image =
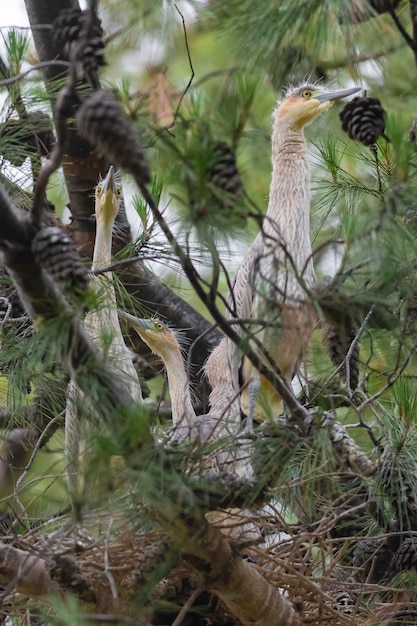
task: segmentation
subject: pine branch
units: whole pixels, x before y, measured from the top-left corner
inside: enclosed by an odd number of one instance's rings
[[[375,465],[363,451],[359,447],[355,441],[351,438],[346,429],[332,414],[326,413],[321,427],[326,429],[333,444],[335,455],[339,463],[339,469],[347,467],[360,476],[369,477],[373,476],[378,468]]]
[[[0,227],[2,235],[5,264],[24,304],[33,320],[42,323],[65,316],[68,330],[67,342],[61,351],[64,361],[70,372],[74,375],[77,385],[88,395],[91,390],[79,370],[87,363],[96,374],[103,392],[103,400],[107,397],[106,405],[115,409],[121,405],[129,406],[134,402],[123,383],[115,378],[111,369],[106,363],[97,347],[84,330],[79,319],[64,301],[56,285],[42,270],[30,250],[30,243],[32,239],[33,225],[29,217],[14,206],[1,185],[0,187]],[[98,415],[102,410],[103,404],[99,401],[97,405]]]
[[[161,524],[183,551],[186,558],[202,574],[204,587],[222,600],[233,614],[237,616],[244,626],[253,626],[253,624],[267,624],[273,626],[298,626],[300,621],[291,603],[255,568],[241,557],[233,548],[231,544],[218,528],[208,523],[203,513],[195,506],[193,493],[182,485],[178,493],[171,493],[172,505],[175,510],[168,517],[161,519]]]
[[[20,593],[35,598],[41,598],[53,594],[59,595],[63,592],[58,583],[51,578],[49,568],[45,560],[35,555],[4,543],[0,541],[0,580],[2,585],[6,587],[10,585]]]
[[[398,16],[394,8],[390,7],[389,12],[399,32],[410,49],[414,51],[414,43],[413,39],[409,34],[403,25]],[[411,7],[411,0],[410,2],[410,9]]]

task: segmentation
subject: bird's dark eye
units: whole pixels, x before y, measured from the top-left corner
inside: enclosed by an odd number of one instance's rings
[[[102,190],[102,186],[101,185],[97,185],[96,188],[95,192],[98,197],[100,195]]]
[[[308,89],[306,89],[301,92],[301,96],[306,99],[309,99],[312,95],[312,91]]]
[[[163,330],[163,324],[159,322],[158,322],[156,323],[155,324],[155,328],[158,330]]]
[[[119,196],[121,195],[121,187],[118,185],[116,188],[116,195]]]

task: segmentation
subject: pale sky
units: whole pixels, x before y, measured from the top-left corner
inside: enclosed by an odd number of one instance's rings
[[[7,27],[14,26],[28,26],[28,21],[26,13],[24,0],[13,0],[8,3],[7,10],[0,11],[0,26],[1,30],[0,45],[0,51],[4,52],[4,43],[3,39],[5,36],[7,31]],[[3,1],[4,4],[6,0]]]

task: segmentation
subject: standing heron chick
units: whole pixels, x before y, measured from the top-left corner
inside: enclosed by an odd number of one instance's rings
[[[273,360],[289,385],[307,348],[315,323],[315,315],[305,296],[315,279],[310,236],[310,185],[311,173],[306,142],[303,130],[305,126],[331,107],[335,102],[360,90],[356,88],[334,91],[325,91],[312,84],[306,83],[298,87],[290,89],[274,113],[272,137],[272,171],[268,207],[260,231],[244,258],[237,272],[229,298],[228,318],[236,321],[236,328],[243,342],[248,342],[266,365],[270,366],[265,354]],[[282,398],[273,385],[255,369],[236,344],[227,339],[227,351],[233,389],[237,392],[241,391],[241,410],[247,417],[246,429],[252,430],[252,420],[273,419],[283,411]],[[216,350],[224,350],[220,343],[210,358],[216,358]]]
[[[111,272],[106,272],[98,278],[94,278],[92,284],[95,291],[100,296],[98,308],[87,315],[85,321],[85,327],[92,336],[103,349],[106,355],[110,357],[111,363],[123,380],[135,401],[142,402],[142,395],[138,375],[133,364],[132,353],[126,346],[120,326],[118,314],[116,295]],[[96,234],[92,265],[93,272],[109,265],[112,258],[112,235],[116,217],[120,208],[121,196],[121,185],[113,166],[110,167],[106,176],[96,187],[95,199]]]
[[[93,276],[92,287],[100,297],[98,308],[87,315],[85,319],[85,328],[102,349],[105,356],[110,362],[116,376],[120,377],[136,402],[142,403],[142,394],[139,379],[132,358],[132,353],[126,346],[119,322],[115,289],[111,272],[106,272],[98,278]],[[92,265],[92,271],[108,266],[112,257],[112,236],[114,224],[121,203],[121,186],[113,166],[110,166],[106,177],[98,183],[95,192],[96,233]],[[80,445],[80,426],[77,405],[84,396],[71,379],[68,387],[65,423],[65,447],[67,463],[67,480],[70,491],[75,495],[78,489]]]

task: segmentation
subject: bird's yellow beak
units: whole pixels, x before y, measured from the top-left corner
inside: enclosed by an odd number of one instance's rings
[[[104,180],[102,182],[102,195],[106,196],[109,194],[113,195],[116,194],[117,187],[116,186],[116,179],[115,170],[113,165],[111,165]]]
[[[321,103],[328,102],[326,101],[334,102],[341,99],[358,92],[362,89],[359,87],[352,88],[341,90],[326,92],[319,93],[313,96],[313,99],[317,100]]]

